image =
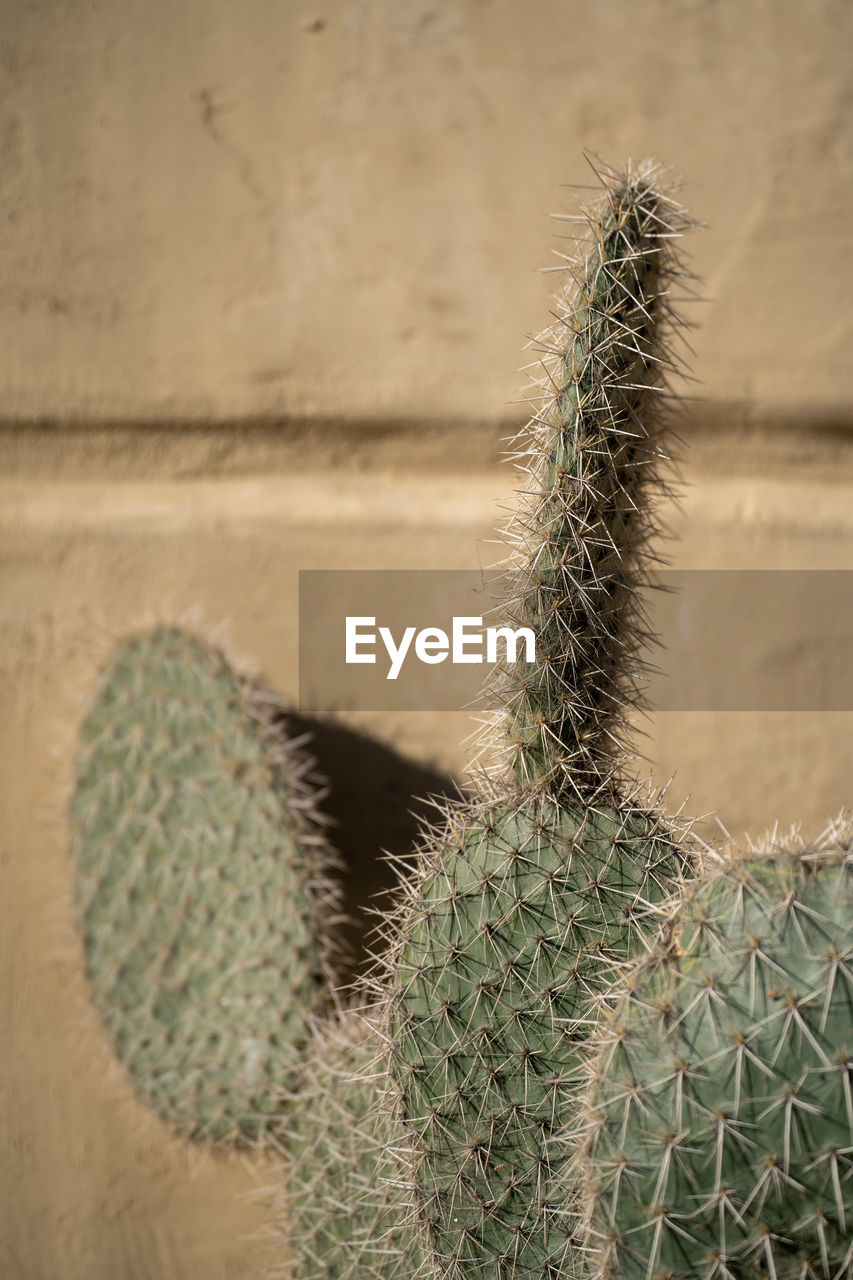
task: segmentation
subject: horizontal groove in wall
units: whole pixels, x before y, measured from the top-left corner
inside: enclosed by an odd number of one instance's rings
[[[507,440],[524,424],[521,417],[485,420],[294,418],[223,421],[0,421],[0,476],[4,479],[67,480],[172,480],[281,474],[322,469],[458,472],[500,465]],[[684,403],[678,429],[684,448],[680,451],[689,469],[727,474],[808,474],[814,477],[849,479],[853,472],[853,413],[810,415],[803,411],[772,415],[744,404]]]

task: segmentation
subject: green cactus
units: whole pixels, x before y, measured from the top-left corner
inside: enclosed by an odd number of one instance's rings
[[[305,1058],[280,1140],[289,1168],[285,1234],[292,1250],[292,1280],[427,1280],[433,1271],[422,1243],[410,1194],[406,1144],[396,1116],[396,1103],[392,1081],[376,1070],[378,1034],[370,1016],[348,1011],[320,1029]]]
[[[597,1280],[645,1280],[649,1277],[772,1277],[776,1280],[849,1280],[853,1273],[853,822],[848,820],[805,849],[782,843],[762,853],[715,861],[677,904],[671,925],[624,985],[620,1001],[598,1032],[600,1043],[585,1108],[587,1138],[575,1159],[585,1175],[590,1246]]]
[[[139,1093],[169,1122],[192,1137],[245,1141],[256,1137],[308,1034],[308,1016],[322,1006],[329,992],[331,945],[329,930],[338,911],[338,892],[328,874],[332,858],[313,812],[316,793],[310,760],[279,730],[275,703],[231,669],[221,654],[203,642],[164,625],[120,643],[102,671],[83,722],[71,811],[71,839],[78,917],[95,1004]]]
[[[646,920],[684,865],[683,833],[621,780],[620,721],[639,696],[636,656],[644,631],[640,589],[647,581],[652,495],[660,490],[667,429],[663,390],[672,329],[667,290],[680,269],[673,245],[686,220],[650,165],[634,173],[604,175],[602,200],[587,212],[590,250],[580,266],[575,297],[542,341],[552,358],[546,391],[523,444],[523,465],[532,479],[509,530],[518,546],[509,595],[512,622],[534,629],[537,662],[502,673],[501,697],[509,712],[510,778],[481,782],[478,798],[449,807],[442,824],[427,834],[388,931],[393,944],[375,986],[385,998],[385,1033],[416,1158],[415,1193],[437,1268],[448,1275],[513,1280],[573,1275],[577,1222],[565,1213],[558,1189],[566,1152],[558,1137],[575,1116],[579,1047],[588,1034],[593,1000],[616,962],[624,961],[647,929]]]

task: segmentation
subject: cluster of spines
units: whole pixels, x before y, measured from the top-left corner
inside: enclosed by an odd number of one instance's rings
[[[94,1002],[139,1092],[173,1125],[190,1136],[245,1142],[260,1131],[308,1033],[308,1018],[327,1002],[333,979],[335,922],[340,915],[340,895],[331,873],[334,861],[315,807],[318,794],[311,759],[283,731],[280,705],[232,668],[218,650],[176,628],[161,626],[119,643],[101,672],[82,726],[70,818],[78,918]]]
[[[651,952],[610,994],[611,1008],[597,1033],[574,1168],[584,1187],[589,1276],[595,1280],[646,1280],[651,1275],[683,1280],[727,1280],[751,1275],[779,1280],[849,1280],[853,1274],[853,820],[835,824],[806,849],[791,840],[728,859],[714,857],[702,876],[674,899],[670,923]]]

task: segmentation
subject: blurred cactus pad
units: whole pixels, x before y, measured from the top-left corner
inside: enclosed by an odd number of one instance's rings
[[[576,1161],[585,1176],[590,1208],[591,1279],[645,1280],[649,1277],[773,1277],[777,1280],[849,1280],[853,1273],[853,823],[847,821],[804,850],[780,844],[761,855],[716,862],[678,905],[671,927],[622,987],[622,996],[603,1028],[586,1111],[588,1138]]]
[[[283,1127],[282,1140],[288,1155],[287,1236],[293,1255],[292,1280],[426,1280],[434,1274],[421,1234],[410,1192],[410,1172],[404,1136],[398,1124],[394,1085],[376,1065],[380,1047],[371,1017],[348,1010],[319,1030],[316,1040],[306,1052],[302,1074]]]
[[[317,793],[311,759],[282,734],[280,706],[233,670],[217,648],[165,625],[120,642],[102,670],[82,725],[71,808],[71,837],[78,921],[95,1004],[140,1095],[175,1128],[192,1137],[245,1141],[259,1134],[309,1035],[307,1019],[326,1002],[332,944],[327,933],[338,909],[338,894],[328,872],[332,859],[314,810]]]

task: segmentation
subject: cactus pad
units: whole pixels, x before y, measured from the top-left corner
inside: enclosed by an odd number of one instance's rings
[[[376,1072],[377,1034],[367,1018],[348,1012],[322,1030],[309,1051],[288,1113],[284,1142],[290,1167],[287,1215],[292,1256],[292,1280],[427,1280],[433,1271],[415,1227],[407,1162],[389,1080]]]
[[[780,1280],[853,1277],[853,823],[799,852],[782,846],[714,868],[690,891],[659,946],[631,977],[624,995],[605,1027],[588,1102],[589,1139],[579,1158],[591,1199],[590,1239],[600,1279],[645,1280],[651,1276],[691,1278],[767,1276]]]
[[[320,829],[311,817],[314,788],[308,780],[310,761],[284,742],[271,710],[248,681],[236,675],[218,651],[176,629],[161,627],[120,643],[103,669],[82,726],[71,812],[71,842],[79,923],[94,1002],[139,1093],[167,1120],[189,1136],[248,1140],[257,1134],[307,1035],[307,1017],[326,997],[329,950],[325,929],[336,908],[336,891],[326,873],[330,858]]]
[[[556,1195],[555,1173],[564,1155],[558,1136],[575,1113],[579,1044],[587,1038],[590,1001],[614,958],[625,958],[642,932],[653,903],[664,897],[679,866],[666,826],[651,811],[561,807],[545,796],[521,806],[472,806],[451,816],[449,843],[425,860],[413,892],[406,942],[397,959],[397,1007],[392,1022],[392,1055],[418,1157],[417,1194],[439,1263],[453,1274],[475,1277],[561,1276],[574,1241],[574,1225]]]
[[[416,1191],[437,1263],[450,1280],[549,1280],[572,1275],[578,1259],[575,1217],[564,1211],[562,1185],[566,1155],[560,1136],[576,1115],[580,1052],[614,963],[625,963],[650,929],[647,918],[684,868],[685,853],[674,827],[651,805],[638,804],[622,775],[621,721],[640,693],[637,673],[654,497],[662,490],[668,428],[663,396],[672,329],[667,289],[680,270],[673,243],[687,222],[650,165],[635,172],[602,174],[602,198],[587,211],[588,250],[574,266],[575,288],[541,342],[547,377],[518,448],[527,485],[507,530],[513,548],[507,604],[510,621],[534,631],[537,657],[498,673],[502,744],[509,768],[478,779],[478,798],[450,806],[435,830],[427,833],[389,932],[393,943],[377,986],[385,993],[388,1043],[416,1158]]]

